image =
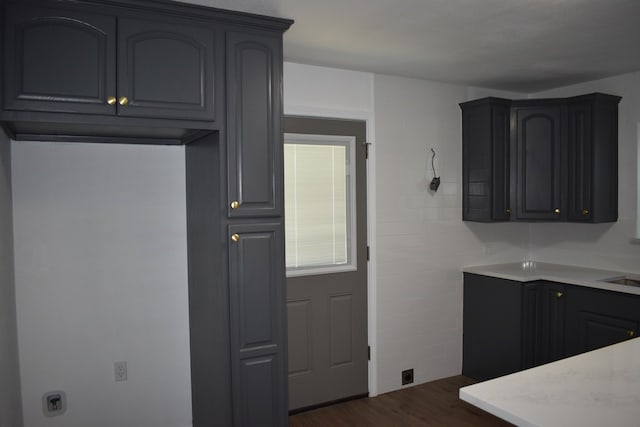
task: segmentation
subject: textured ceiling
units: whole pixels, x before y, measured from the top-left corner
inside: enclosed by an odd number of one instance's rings
[[[284,52],[286,61],[410,77],[529,93],[580,82],[640,70],[640,0],[187,0],[192,3],[292,19],[296,21],[284,38]]]

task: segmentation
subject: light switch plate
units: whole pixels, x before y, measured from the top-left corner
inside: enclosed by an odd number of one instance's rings
[[[114,378],[116,382],[122,381],[126,381],[127,379],[127,362],[125,361],[119,361],[114,363]]]

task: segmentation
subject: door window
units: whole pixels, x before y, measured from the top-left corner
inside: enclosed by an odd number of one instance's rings
[[[350,171],[355,170],[355,137],[300,134],[285,134],[285,215],[287,276],[293,276],[355,270],[355,195],[355,180],[351,176]]]

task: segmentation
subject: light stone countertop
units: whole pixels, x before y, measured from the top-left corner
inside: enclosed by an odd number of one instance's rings
[[[640,287],[605,282],[609,280],[625,277],[639,279],[640,275],[616,271],[595,269],[533,261],[524,261],[512,263],[462,267],[463,272],[523,282],[542,280],[601,289],[626,293],[640,295]],[[640,426],[640,419],[636,425]]]
[[[473,385],[461,388],[459,394],[461,399],[518,426],[533,427],[640,427],[640,337],[621,343]]]

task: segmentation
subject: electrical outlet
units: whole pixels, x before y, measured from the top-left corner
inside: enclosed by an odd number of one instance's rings
[[[402,371],[402,385],[412,384],[414,380],[414,376],[413,369],[410,369]]]
[[[65,392],[57,390],[58,391],[51,391],[44,394],[42,398],[42,404],[43,412],[46,417],[52,417],[56,416],[61,415],[66,412],[67,404],[67,398]]]
[[[114,377],[116,382],[121,381],[126,381],[127,379],[127,362],[125,361],[114,362]]]

